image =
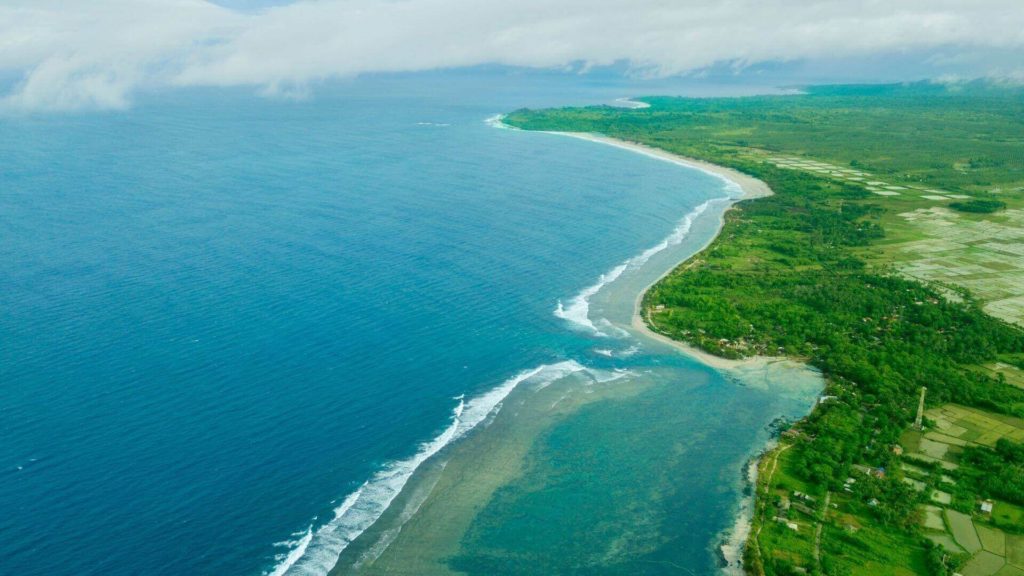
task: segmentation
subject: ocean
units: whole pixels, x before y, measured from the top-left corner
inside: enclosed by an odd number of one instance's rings
[[[535,566],[548,573],[567,572],[591,560],[628,518],[610,518],[601,469],[611,487],[643,485],[649,469],[681,470],[652,492],[623,495],[657,519],[643,534],[664,534],[685,524],[685,538],[660,538],[652,554],[681,561],[695,574],[716,572],[715,543],[737,511],[742,463],[767,440],[766,425],[779,415],[799,416],[813,403],[814,384],[796,377],[788,393],[728,377],[621,329],[640,289],[712,237],[731,190],[712,175],[619,149],[559,136],[498,129],[486,119],[518,107],[609,103],[623,96],[673,87],[625,80],[497,69],[372,77],[320,86],[305,100],[268,99],[246,90],[188,90],[143,94],[129,110],[0,117],[0,574],[131,574],[325,574],[352,540],[374,525],[421,465],[469,457],[476,435],[500,446],[502,426],[517,429],[513,412],[501,409],[511,394],[552,393],[564,380],[582,395],[577,408],[542,421],[522,442],[525,464],[485,501],[452,565],[467,573],[532,572],[484,562],[481,550],[503,549],[508,558],[544,558],[587,523],[608,522],[609,532],[581,540],[563,564]],[[534,489],[551,479],[551,468],[596,474],[600,481],[570,493]],[[546,526],[542,546],[515,522],[532,506]],[[573,514],[558,513],[538,496],[576,502]],[[622,458],[636,458],[632,477],[621,476]],[[595,460],[565,458],[594,449]],[[757,91],[734,86],[698,90]]]

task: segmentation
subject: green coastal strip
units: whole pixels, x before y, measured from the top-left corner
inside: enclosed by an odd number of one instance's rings
[[[827,377],[826,397],[810,416],[785,433],[780,446],[761,460],[755,517],[744,560],[747,573],[863,575],[1024,574],[1024,314],[1024,91],[1017,87],[985,84],[815,87],[793,96],[706,99],[644,98],[647,108],[595,107],[516,111],[504,121],[520,129],[601,134],[736,169],[766,182],[776,194],[743,202],[729,212],[720,235],[711,245],[656,284],[643,299],[644,316],[652,330],[725,358],[784,354],[818,367]]]

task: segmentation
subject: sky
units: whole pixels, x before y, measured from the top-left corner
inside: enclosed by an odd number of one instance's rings
[[[320,82],[378,72],[406,72],[489,65],[553,69],[582,73],[614,65],[637,77],[695,76],[723,70],[740,77],[778,64],[827,71],[839,82],[848,68],[855,79],[988,78],[1024,81],[1024,2],[1017,0],[303,0],[290,2],[259,0],[0,0],[0,109],[32,111],[127,108],[140,92],[188,87],[252,87],[256,93],[272,97],[301,98],[312,94]]]

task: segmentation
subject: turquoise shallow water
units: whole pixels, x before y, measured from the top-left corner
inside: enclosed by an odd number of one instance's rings
[[[308,102],[281,102],[232,91],[199,91],[147,97],[129,111],[0,119],[0,394],[0,574],[257,574],[276,571],[317,574],[335,549],[375,514],[430,443],[463,435],[517,375],[547,365],[629,370],[629,359],[603,356],[609,342],[552,314],[603,273],[666,238],[696,206],[723,194],[721,181],[624,151],[563,138],[495,130],[484,119],[515,107],[610,101],[631,87],[544,76],[454,73],[368,80],[326,88]],[[736,495],[727,489],[687,494],[687,499],[718,504],[694,528],[693,549],[705,553]],[[762,406],[724,462],[737,462],[751,449],[769,416],[783,409],[753,391],[742,401]],[[733,383],[686,360],[673,360],[680,381],[693,374],[712,398],[715,387],[743,397]]]

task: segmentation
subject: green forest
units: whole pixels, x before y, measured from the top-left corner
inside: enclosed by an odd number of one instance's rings
[[[1024,98],[1020,89],[976,83],[952,86],[930,84],[809,88],[797,95],[741,98],[643,98],[650,108],[626,110],[608,107],[524,110],[508,115],[506,123],[522,129],[602,133],[731,167],[764,180],[776,194],[741,203],[728,212],[722,234],[705,250],[664,278],[646,294],[643,304],[649,324],[655,330],[721,356],[784,355],[805,360],[826,374],[828,399],[796,426],[792,450],[785,456],[786,473],[812,493],[841,492],[857,465],[898,471],[901,457],[893,448],[914,420],[920,388],[927,387],[929,407],[953,403],[1024,418],[1024,390],[1008,385],[975,367],[1024,353],[1024,330],[987,315],[967,290],[922,284],[863,256],[886,237],[887,202],[858,185],[796,170],[784,170],[763,160],[766,154],[783,153],[809,157],[884,175],[890,181],[923,183],[976,196],[954,208],[969,212],[992,212],[1018,203],[1024,175]],[[870,494],[871,506],[858,512],[913,547],[905,566],[890,573],[945,574],[965,559],[946,553],[920,536],[917,506],[927,500],[903,483],[899,472],[860,483],[858,494]],[[1024,446],[1001,440],[996,449],[974,447],[965,450],[958,491],[1024,505]],[[871,551],[868,529],[859,536],[842,533],[823,546],[825,558],[811,567],[812,574],[859,574],[855,551]],[[788,554],[748,546],[747,570],[759,574],[805,573]],[[785,539],[765,536],[761,547],[784,546]]]

